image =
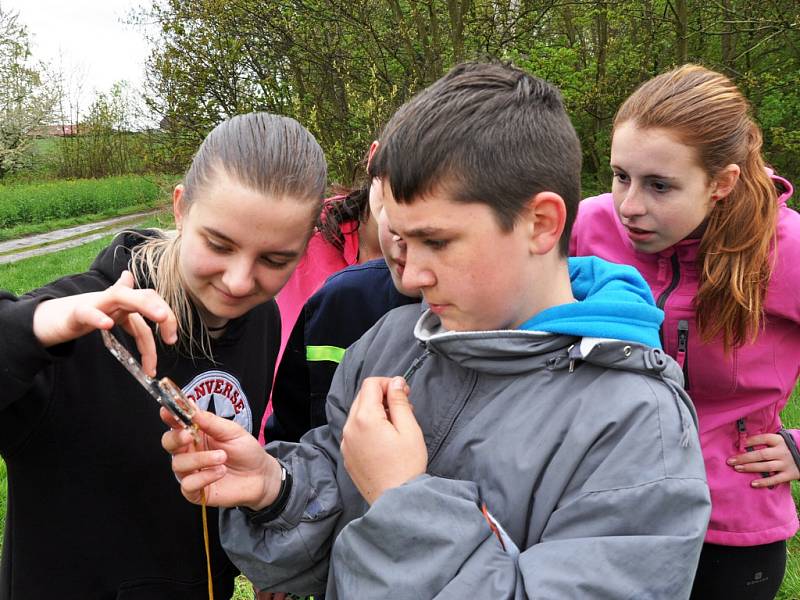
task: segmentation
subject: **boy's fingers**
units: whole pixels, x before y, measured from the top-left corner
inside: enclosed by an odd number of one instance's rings
[[[372,417],[379,414],[385,417],[384,404],[384,399],[390,379],[385,377],[369,377],[363,381],[361,388],[350,410],[350,414],[356,418],[367,417]]]
[[[162,421],[172,429],[175,430],[183,430],[183,425],[172,413],[162,406],[159,410],[159,415]]]
[[[203,469],[207,469],[222,465],[226,462],[227,456],[223,450],[214,450],[210,451],[199,451],[174,454],[172,457],[172,469],[175,473],[184,477],[189,474]]]
[[[223,478],[226,472],[226,467],[222,464],[202,470],[182,475],[175,471],[179,478],[182,491],[187,496],[193,496],[209,486]],[[216,506],[214,497],[207,497],[207,504]],[[180,455],[184,457],[189,455]]]
[[[404,431],[410,428],[419,428],[418,423],[413,413],[413,407],[408,399],[408,388],[403,377],[394,377],[389,383],[386,397],[390,420],[399,431]]]
[[[170,429],[162,435],[161,443],[164,450],[172,454],[188,450],[194,448],[194,439],[189,431],[178,426],[178,429]],[[172,426],[166,419],[162,415],[162,419],[166,423]],[[166,410],[162,408],[162,411]]]
[[[234,421],[220,417],[207,411],[198,410],[192,419],[193,423],[210,437],[219,442],[225,442],[242,436],[243,435],[251,437],[249,433],[241,426]]]

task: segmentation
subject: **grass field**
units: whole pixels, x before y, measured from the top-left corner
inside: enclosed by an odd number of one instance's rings
[[[18,294],[42,285],[62,275],[83,271],[91,262],[97,252],[108,244],[110,237],[80,247],[15,263],[0,266],[0,288],[6,289]],[[780,600],[800,600],[800,535],[790,540],[787,570],[781,591],[777,597]],[[786,428],[800,428],[800,387],[797,388],[782,415]],[[0,534],[5,520],[6,490],[6,467],[0,460]],[[252,600],[252,586],[242,576],[237,584],[233,600]],[[171,227],[171,222],[155,217],[142,225],[146,226]],[[796,502],[800,507],[800,486],[796,481],[792,486]]]
[[[8,185],[0,185],[0,241],[88,222],[93,222],[104,218],[133,213],[169,203],[171,189],[178,180],[177,176],[165,175],[135,176],[131,175],[98,179],[46,181],[33,183],[19,183]]]

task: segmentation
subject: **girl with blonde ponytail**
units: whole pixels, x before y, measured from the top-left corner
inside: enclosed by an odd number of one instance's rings
[[[172,199],[177,231],[140,230],[124,232],[98,256],[88,272],[63,278],[19,298],[0,290],[0,381],[5,391],[0,407],[0,451],[8,467],[8,518],[0,584],[0,598],[46,598],[54,593],[64,599],[115,598],[130,600],[206,600],[212,580],[214,598],[231,598],[236,570],[220,546],[215,509],[208,517],[211,571],[208,575],[200,508],[185,502],[175,487],[174,476],[157,443],[165,430],[156,403],[105,348],[98,329],[109,330],[140,359],[148,376],[169,377],[201,408],[234,421],[255,435],[269,397],[280,338],[279,312],[273,298],[289,278],[305,250],[320,211],[327,175],[323,151],[308,131],[292,119],[260,112],[233,117],[209,132]]]
[[[571,250],[574,255],[593,255],[637,267],[648,282],[659,307],[666,313],[661,336],[664,349],[682,365],[686,388],[697,409],[702,447],[712,499],[712,514],[693,589],[692,599],[758,600],[774,598],[785,570],[786,541],[798,530],[798,514],[791,496],[790,481],[800,479],[800,431],[782,429],[779,414],[797,384],[800,356],[800,215],[786,205],[793,186],[766,166],[761,154],[762,137],[745,98],[726,76],[697,65],[684,65],[645,82],[623,104],[615,117],[611,152],[612,192],[582,201],[572,235]]]

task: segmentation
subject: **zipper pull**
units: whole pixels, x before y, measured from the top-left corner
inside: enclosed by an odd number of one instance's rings
[[[746,425],[745,418],[743,417],[738,419],[736,423],[738,434],[738,449],[740,453],[744,453],[746,450],[745,441],[747,437]]]
[[[423,353],[415,359],[403,374],[402,376],[405,380],[407,385],[410,385],[410,381],[412,377],[416,372],[423,364],[431,354],[431,351],[426,347]]]
[[[676,360],[683,372],[684,378],[684,389],[689,391],[688,362],[687,358],[688,352],[689,324],[687,320],[678,320],[678,345],[676,357]]]

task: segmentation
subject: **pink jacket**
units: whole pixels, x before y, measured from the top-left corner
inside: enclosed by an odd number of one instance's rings
[[[309,241],[306,251],[290,278],[277,295],[276,300],[279,307],[281,319],[281,342],[278,363],[283,352],[290,334],[305,303],[322,285],[330,275],[356,263],[358,259],[358,247],[359,241],[357,224],[345,224],[342,230],[344,237],[344,249],[339,250],[325,240],[319,232],[315,232]]]
[[[798,529],[798,516],[788,483],[769,489],[753,489],[749,482],[759,474],[740,474],[726,464],[726,459],[745,450],[743,440],[748,436],[766,432],[777,432],[781,427],[779,413],[786,403],[800,375],[800,214],[785,205],[793,189],[787,180],[773,176],[786,190],[779,198],[776,262],[766,297],[766,325],[755,343],[742,346],[726,357],[720,343],[702,344],[697,333],[692,303],[698,287],[699,272],[696,263],[699,240],[685,240],[657,254],[643,254],[633,248],[614,210],[611,194],[588,198],[581,203],[571,239],[571,256],[595,255],[611,261],[635,266],[647,281],[658,304],[666,312],[661,334],[664,350],[683,366],[687,390],[697,408],[701,443],[712,500],[712,513],[706,537],[708,543],[735,546],[753,546],[791,538]],[[800,431],[792,430],[791,435],[796,445],[800,445]]]

